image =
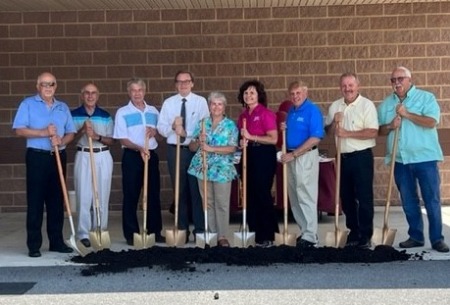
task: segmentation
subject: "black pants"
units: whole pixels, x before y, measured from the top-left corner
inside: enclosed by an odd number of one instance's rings
[[[30,251],[35,251],[40,249],[42,245],[42,232],[41,234],[43,220],[44,206],[45,205],[47,216],[47,232],[50,248],[59,248],[64,246],[63,234],[62,234],[64,218],[64,214],[63,197],[55,155],[48,152],[38,152],[31,149],[27,149],[26,156],[26,178],[27,200],[27,216],[26,220],[27,238],[27,246]],[[65,177],[66,161],[66,154],[63,150],[60,155]]]
[[[276,149],[274,145],[261,145],[257,146],[248,146],[247,157],[247,193],[248,223],[250,231],[255,232],[255,239],[258,244],[264,241],[273,241],[275,232],[278,232],[278,225],[276,213],[274,206],[274,202],[271,191],[276,170]]]
[[[342,207],[346,217],[346,226],[350,231],[349,240],[355,241],[360,240],[368,241],[372,238],[373,230],[374,204],[373,188],[374,166],[374,157],[371,149],[368,149],[347,154],[341,154],[342,163],[341,172],[340,195],[342,202]]]
[[[187,147],[183,147],[180,151],[180,160],[179,203],[178,225],[180,229],[189,231],[189,217],[188,213],[189,197],[192,207],[192,218],[194,225],[194,229],[193,233],[195,234],[204,232],[204,214],[201,197],[199,191],[198,182],[196,177],[187,173],[188,168],[195,153],[190,151]],[[173,187],[175,187],[176,147],[172,145],[167,145],[167,159],[169,172]]]
[[[123,233],[126,240],[133,239],[133,234],[140,232],[139,222],[137,218],[137,207],[143,185],[144,173],[144,164],[140,152],[128,149],[124,149],[122,159],[122,184],[123,192],[122,221]],[[159,158],[156,152],[150,150],[150,157],[148,167],[148,182],[147,213],[147,226],[148,232],[157,235],[161,234],[162,226],[160,195],[160,181]]]

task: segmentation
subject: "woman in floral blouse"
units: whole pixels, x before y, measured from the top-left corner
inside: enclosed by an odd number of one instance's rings
[[[218,234],[218,245],[228,247],[230,242],[226,239],[229,226],[229,216],[231,185],[233,179],[237,176],[237,172],[233,163],[233,155],[237,147],[238,135],[238,130],[234,121],[226,117],[225,110],[227,102],[225,96],[219,92],[213,92],[208,96],[208,101],[210,112],[210,116],[199,122],[192,136],[198,140],[192,142],[190,148],[197,151],[191,162],[188,173],[198,178],[199,183],[199,188],[202,198],[205,196],[203,189],[203,173],[202,148],[207,154],[207,181],[208,224],[210,231]],[[202,125],[204,122],[204,134],[202,134]]]

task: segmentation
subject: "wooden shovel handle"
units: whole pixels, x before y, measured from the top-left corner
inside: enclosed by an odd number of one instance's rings
[[[145,155],[144,164],[143,186],[142,206],[143,212],[143,228],[144,234],[146,234],[147,228],[147,209],[148,187],[148,174],[149,158],[150,156]],[[147,135],[145,135],[144,144],[144,149],[146,154],[150,153],[149,152],[148,147],[149,143],[149,139]]]
[[[94,196],[95,207],[95,211],[97,222],[97,226],[99,229],[101,225],[100,222],[100,214],[99,197],[98,192],[97,179],[95,165],[95,159],[93,149],[93,145],[92,138],[88,136],[89,149],[90,157],[90,162],[91,172],[92,184]]]
[[[180,173],[180,137],[177,133],[176,138],[176,148],[175,175],[175,187],[174,202],[175,208],[174,206],[175,225],[174,223],[175,232],[178,228],[178,211],[179,203]]]
[[[202,148],[201,155],[202,153],[202,157],[203,183],[203,190],[204,194],[203,199],[203,204],[204,212],[207,213],[207,172],[208,168],[207,159],[207,152],[203,149]],[[204,137],[205,133],[205,120],[202,120],[201,133]],[[207,229],[205,226],[205,231],[207,231]]]
[[[54,152],[56,160],[58,171],[61,186],[64,200],[64,205],[66,209],[67,215],[70,217],[72,217],[69,201],[69,199],[66,184],[65,179],[61,162],[59,150],[58,145],[54,145]]]
[[[335,228],[337,232],[337,230],[339,225],[339,221],[338,217],[339,217],[340,195],[340,191],[341,169],[341,138],[338,136],[336,140],[336,170],[335,168],[336,174],[335,195]]]
[[[242,198],[243,220],[243,231],[246,232],[246,220],[247,198],[247,143],[243,143],[242,154]],[[246,119],[243,119],[243,129],[247,129],[247,123]]]
[[[390,204],[392,192],[392,186],[393,182],[395,165],[399,133],[399,128],[396,128],[394,132],[394,136],[392,149],[391,154],[391,159],[389,177],[387,196],[384,215],[384,225],[382,225],[386,228],[388,224],[388,220]]]
[[[284,230],[285,234],[287,234],[288,222],[288,197],[287,176],[287,165],[284,161],[282,164],[282,171],[283,177],[282,175],[283,182],[282,180],[283,186],[283,202]],[[286,132],[285,127],[282,131],[282,155],[286,154],[287,150],[286,143]]]

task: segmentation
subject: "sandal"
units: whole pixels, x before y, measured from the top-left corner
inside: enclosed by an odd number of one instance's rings
[[[221,247],[230,247],[230,245],[227,239],[220,239],[218,242],[218,246]]]

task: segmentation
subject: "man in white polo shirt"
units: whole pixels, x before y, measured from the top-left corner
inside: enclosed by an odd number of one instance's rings
[[[159,157],[155,150],[159,146],[155,138],[157,133],[156,126],[159,116],[159,112],[154,106],[150,106],[145,100],[146,88],[145,82],[139,78],[134,78],[127,82],[127,89],[130,100],[128,104],[118,110],[115,117],[114,138],[119,140],[123,149],[122,166],[123,204],[122,210],[123,212],[122,222],[123,228],[123,233],[128,245],[133,245],[133,233],[139,233],[139,223],[137,217],[137,207],[143,183],[144,169],[144,162],[145,158],[149,158],[148,173],[148,179],[147,226],[149,234],[155,234],[155,241],[159,243],[165,242],[165,238],[161,235],[162,223],[160,197],[160,182]],[[145,138],[149,137],[149,143],[148,150],[145,149]]]

